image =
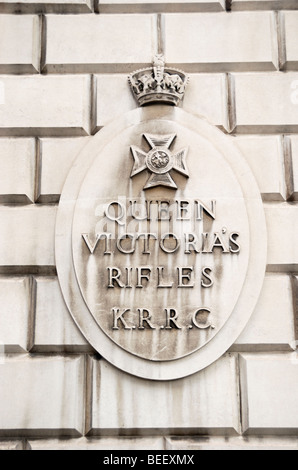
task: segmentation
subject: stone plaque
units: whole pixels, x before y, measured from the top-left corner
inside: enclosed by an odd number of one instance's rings
[[[59,207],[56,232],[56,257],[59,280],[66,303],[78,326],[87,339],[100,354],[116,366],[137,376],[157,380],[176,379],[193,373],[207,366],[226,352],[242,331],[254,309],[263,283],[266,261],[266,229],[261,199],[257,185],[247,165],[231,139],[203,120],[190,115],[180,109],[163,105],[156,105],[132,111],[99,132],[80,154],[66,181]]]

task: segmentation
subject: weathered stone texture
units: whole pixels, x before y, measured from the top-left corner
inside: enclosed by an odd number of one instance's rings
[[[22,207],[10,207],[0,206],[1,230],[0,259],[0,273],[28,273],[33,272],[35,273],[53,271],[55,269],[54,248],[54,235],[56,214],[57,208],[54,206],[43,206],[41,207],[31,205]]]
[[[291,136],[291,146],[292,168],[292,181],[291,179],[293,193],[292,196],[295,201],[297,201],[298,199],[298,136]],[[298,81],[297,83],[297,91],[298,89]],[[298,105],[298,100],[297,101],[297,107]],[[297,97],[298,99],[298,94],[297,93]]]
[[[0,1],[0,374],[0,450],[115,450],[243,450],[297,450],[298,420],[298,300],[298,71],[298,0],[234,0],[226,2],[222,0],[15,0]],[[57,280],[54,242],[57,207],[65,179],[79,152],[96,132],[113,120],[138,106],[128,86],[127,73],[150,65],[154,53],[164,50],[166,63],[188,71],[190,79],[184,99],[179,106],[185,111],[204,118],[228,134],[242,152],[257,181],[264,203],[268,235],[267,273],[259,300],[248,324],[228,353],[206,369],[185,379],[169,382],[145,381],[126,374],[96,356],[68,312]]]
[[[225,74],[190,74],[190,80],[187,86],[187,92],[180,106],[187,111],[196,115],[202,116],[212,123],[224,129],[228,128],[227,94]],[[128,86],[127,75],[121,74],[104,74],[96,76],[96,94],[97,98],[96,107],[96,131],[102,127],[126,112],[138,107],[138,103],[134,98]],[[114,91],[110,94],[111,89]]]
[[[281,10],[298,9],[298,5],[296,0],[232,0],[231,5],[232,11],[243,10]]]
[[[296,348],[295,337],[293,301],[293,294],[290,277],[285,274],[269,273],[266,277],[260,298],[253,314],[246,328],[232,347],[230,351],[268,351],[291,350]],[[79,352],[93,352],[92,348],[86,341],[75,324],[66,307],[56,277],[36,277],[36,306],[34,336],[34,344],[31,351],[38,352],[62,352],[66,351]],[[283,318],[280,322],[280,312],[283,312]]]
[[[290,276],[283,274],[267,274],[264,283],[258,303],[252,316],[246,327],[231,349],[234,350],[256,352],[254,351],[271,350],[271,351],[296,349],[294,323],[293,294]]]
[[[24,443],[21,441],[15,441],[3,440],[5,441],[0,441],[0,449],[1,451],[6,450],[24,450]]]
[[[133,450],[164,450],[164,439],[161,437],[136,438],[124,437],[112,438],[114,437],[106,437],[104,438],[83,438],[67,440],[52,439],[42,440],[29,440],[29,446],[30,450],[105,450],[118,450],[122,451]],[[1,443],[0,448],[1,450]]]
[[[287,436],[286,438],[281,436],[259,437],[252,436],[226,437],[209,436],[208,437],[184,438],[174,437],[166,438],[166,449],[171,451],[182,450],[188,451],[213,450],[217,451],[226,450],[298,450],[297,438]]]
[[[80,137],[78,138],[52,138],[40,139],[39,144],[39,155],[40,177],[37,192],[37,201],[41,203],[54,203],[59,202],[61,192],[68,173],[77,156],[82,148],[87,144],[89,137]]]
[[[298,425],[298,397],[297,393],[298,381],[297,369],[298,365],[298,358],[297,351],[289,354],[269,355],[255,355],[243,354],[240,358],[240,367],[242,398],[243,432],[251,434],[293,434],[297,435]]]
[[[32,351],[37,352],[93,352],[92,348],[83,336],[70,315],[62,297],[59,285],[57,278],[45,277],[36,278],[36,294],[34,332],[34,342]]]
[[[0,2],[0,12],[9,13],[78,13],[91,13],[92,9],[92,0],[17,0],[4,0]]]
[[[220,428],[224,433],[236,434],[239,430],[238,399],[235,356],[227,355],[206,369],[188,378],[170,382],[162,382],[146,381],[129,375],[115,368],[103,360],[93,362],[92,406],[89,426],[91,435],[103,435],[116,434],[129,435],[171,433],[180,434],[186,432],[190,434],[207,432],[211,433]]]
[[[258,74],[237,74],[233,75],[236,105],[236,126],[235,131],[241,133],[289,133],[298,131],[298,101],[296,102],[297,89],[293,88],[298,82],[298,73],[272,73],[268,74],[260,73]]]
[[[34,201],[36,170],[36,147],[34,139],[21,139],[0,139],[0,172],[3,176],[0,181],[0,203],[29,203]]]
[[[26,15],[28,16],[0,15],[0,73],[35,73],[39,71],[40,55],[40,22],[38,16]]]
[[[232,14],[227,13],[213,14],[186,14],[182,16],[177,14],[165,15],[165,54],[168,63],[183,67],[186,71],[201,72],[229,71],[236,70],[242,71],[275,70],[277,65],[277,50],[274,45],[277,40],[273,13],[267,12],[244,13],[240,12]]]
[[[221,11],[225,11],[225,0],[187,0],[184,2],[180,0],[168,1],[170,0],[96,0],[96,10],[100,13],[134,13],[139,12],[139,13],[162,12],[186,12],[207,11],[205,12]]]
[[[59,357],[41,357],[17,356],[15,357],[7,357],[4,364],[0,366],[0,380],[3,385],[0,389],[0,418],[1,426],[0,435],[8,437],[13,436],[63,436],[80,435],[83,431],[83,414],[84,358],[79,356]]]
[[[297,270],[298,260],[298,247],[296,241],[296,235],[298,228],[298,206],[294,204],[280,203],[282,204],[265,204],[265,212],[267,224],[268,246],[268,251],[267,266],[270,271],[292,272]]]
[[[152,15],[96,15],[58,16],[47,16],[47,47],[45,65],[45,70],[50,72],[127,72],[151,64],[152,57],[157,51],[156,17]]]
[[[90,131],[90,100],[91,92],[90,77],[82,75],[78,76],[0,76],[0,136],[48,136],[87,135]]]
[[[284,29],[286,53],[286,59],[285,70],[298,70],[298,47],[297,40],[298,18],[298,11],[295,12],[291,11],[292,12],[285,12],[281,13],[281,21],[284,25]],[[298,10],[298,4],[296,9]]]
[[[0,276],[0,300],[1,304],[0,327],[0,343],[3,349],[0,354],[7,353],[25,352],[28,346],[30,326],[30,321],[32,317],[32,280],[28,277],[7,277]]]
[[[236,143],[245,157],[257,181],[264,201],[283,201],[287,199],[287,189],[285,177],[285,169],[283,149],[282,139],[278,136],[237,136]]]

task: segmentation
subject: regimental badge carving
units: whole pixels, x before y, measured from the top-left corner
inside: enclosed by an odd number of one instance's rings
[[[182,71],[177,69],[165,68],[165,63],[164,56],[158,53],[153,60],[153,67],[139,70],[129,75],[128,79],[134,95],[140,106],[155,103],[162,103],[166,104],[177,105],[184,95],[185,89],[190,78]]]
[[[135,97],[143,108],[134,110],[102,129],[82,151],[65,182],[57,213],[55,257],[59,282],[66,303],[78,327],[95,350],[107,360],[124,371],[145,379],[160,380],[179,379],[206,368],[228,350],[240,335],[255,308],[263,283],[267,259],[266,228],[263,205],[258,186],[245,161],[231,138],[207,122],[170,105],[177,105],[183,96],[188,79],[183,72],[165,67],[163,56],[155,56],[153,67],[132,73],[129,79]]]
[[[189,174],[187,169],[186,162],[187,148],[182,149],[173,155],[169,149],[170,148],[177,135],[176,134],[162,135],[158,135],[144,134],[143,136],[150,145],[151,149],[148,153],[135,146],[131,146],[131,151],[134,158],[134,164],[131,175],[131,178],[145,170],[149,170],[151,175],[146,184],[144,190],[158,186],[165,186],[170,188],[177,189],[177,185],[169,173],[173,170],[188,178]]]

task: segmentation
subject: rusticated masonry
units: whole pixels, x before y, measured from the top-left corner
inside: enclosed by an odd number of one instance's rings
[[[0,422],[0,449],[137,449],[160,450],[200,449],[297,449],[298,423],[298,314],[297,295],[298,261],[297,235],[298,229],[298,4],[296,0],[190,0],[186,1],[146,0],[0,0]],[[115,120],[139,108],[126,79],[132,72],[150,67],[154,54],[164,54],[168,67],[182,70],[190,76],[185,95],[177,109],[206,120],[232,140],[255,178],[265,215],[267,232],[266,273],[261,291],[248,324],[226,352],[202,370],[174,381],[152,381],[125,373],[100,356],[72,318],[62,293],[55,250],[55,230],[64,184],[78,157]],[[245,273],[237,278],[236,265],[245,256],[250,242],[248,229],[233,206],[231,211],[215,193],[225,175],[218,174],[210,191],[206,183],[204,199],[199,183],[190,198],[179,198],[179,191],[204,174],[189,163],[198,162],[188,143],[181,143],[179,130],[171,145],[153,149],[141,132],[125,142],[120,137],[128,178],[113,186],[116,192],[93,207],[93,225],[84,224],[84,198],[76,216],[73,243],[78,243],[73,262],[85,259],[78,276],[86,299],[98,304],[97,293],[104,289],[109,308],[107,317],[95,318],[109,334],[143,356],[153,350],[161,355],[170,335],[183,343],[176,349],[177,355],[215,338],[220,327],[219,303],[227,309],[224,292],[233,292]],[[144,189],[145,203],[133,194],[123,201],[118,187]],[[102,185],[115,182],[117,174],[107,173],[108,159],[98,164],[98,171],[104,171]],[[97,273],[98,289],[92,289],[85,280],[93,269]],[[151,197],[154,183],[172,184],[173,188],[158,186],[159,197]],[[154,340],[143,347],[139,338],[149,332]],[[143,304],[141,293],[152,289],[151,299]],[[143,225],[141,235],[135,236],[135,224]],[[109,302],[115,293],[126,302]],[[178,293],[180,304],[172,303],[173,292]],[[222,257],[230,268],[221,272]],[[159,349],[156,336],[166,340]],[[244,306],[239,313],[239,321],[247,312]],[[74,301],[74,291],[69,287],[69,298]],[[189,224],[180,237],[180,227]],[[223,186],[223,197],[231,186]],[[160,128],[154,134],[168,134]]]

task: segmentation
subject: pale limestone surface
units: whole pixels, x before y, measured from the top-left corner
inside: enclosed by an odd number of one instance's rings
[[[245,133],[278,133],[297,132],[298,128],[298,106],[295,99],[297,93],[297,89],[292,87],[296,85],[298,78],[298,73],[262,73],[258,74],[237,74],[233,75],[235,89],[236,111],[236,132]]]
[[[28,272],[32,271],[36,272],[37,269],[46,270],[54,268],[55,264],[54,253],[54,235],[56,214],[57,208],[54,206],[38,206],[31,205],[23,207],[21,206],[10,207],[0,206],[1,228],[0,260],[0,272],[8,273],[13,272]]]
[[[93,352],[92,347],[88,344],[71,317],[62,297],[57,278],[47,277],[36,278],[36,302],[35,311],[34,334],[34,342],[32,351],[37,352],[62,352],[66,351],[71,352]]]
[[[67,175],[72,165],[75,161],[81,149],[85,146],[88,141],[89,137],[80,137],[76,138],[61,138],[39,139],[40,178],[37,193],[37,201],[41,203],[54,203],[59,202],[60,195]]]
[[[161,437],[136,438],[124,437],[106,437],[97,439],[91,438],[85,438],[66,440],[53,440],[49,439],[45,440],[29,440],[28,447],[29,445],[30,450],[103,450],[124,450],[122,451],[131,450],[164,450],[164,439]],[[1,443],[0,448],[1,450]]]
[[[294,317],[291,281],[289,275],[268,273],[265,279],[264,284],[258,303],[251,319],[246,328],[231,348],[232,351],[279,350],[286,350],[295,349],[295,339],[293,319]],[[88,351],[92,352],[92,348],[88,344],[73,321],[65,305],[59,286],[57,278],[53,277],[36,277],[37,288],[34,343],[33,350],[38,352],[69,351],[83,352]],[[4,278],[4,283],[10,280]],[[17,298],[20,303],[22,298]],[[280,312],[283,312],[281,320]],[[4,294],[1,298],[5,299]]]
[[[87,135],[90,130],[90,77],[82,75],[76,76],[7,76],[1,75],[0,80],[0,135],[12,135],[23,136],[42,135],[40,136],[57,135],[66,136]]]
[[[166,438],[166,449],[171,451],[180,450],[196,451],[205,450],[213,450],[217,451],[224,450],[298,450],[298,445],[296,437],[277,437],[279,436],[261,437],[248,436],[226,437],[209,436],[207,437],[201,437],[184,439],[179,437],[173,438]]]
[[[1,275],[0,280],[1,317],[0,315],[0,333],[1,355],[4,351],[7,353],[14,353],[25,352],[28,347],[30,324],[30,320],[32,320],[32,312],[33,308],[31,296],[31,290],[32,280],[28,277],[12,277],[6,278]]]
[[[296,342],[296,349],[298,349],[298,277],[296,274],[293,278],[293,288],[294,294],[293,303],[295,311],[294,314],[294,323]]]
[[[186,12],[205,11],[209,12],[214,11],[225,11],[225,0],[187,0],[184,2],[181,0],[168,1],[170,0],[96,0],[97,5],[96,10],[100,13],[134,13],[138,12],[142,13],[159,12]]]
[[[38,16],[33,16],[29,15],[25,16],[0,15],[0,29],[1,33],[0,40],[0,73],[35,73],[39,71],[40,53],[40,22]]]
[[[227,82],[225,74],[190,74],[189,84],[188,84],[182,106],[184,110],[192,114],[206,118],[210,123],[215,125],[224,130],[228,130],[228,113],[227,104],[228,100],[227,93]]]
[[[56,227],[56,259],[59,278],[65,300],[80,329],[97,351],[116,366],[138,376],[159,380],[168,380],[188,375],[207,366],[226,351],[240,334],[255,307],[263,281],[266,257],[265,225],[262,204],[258,188],[247,165],[233,146],[232,139],[224,136],[219,130],[179,109],[160,106],[133,111],[105,129],[84,149],[67,179],[60,202]],[[222,230],[222,223],[234,228],[234,212],[238,213],[237,226],[241,233],[242,253],[232,269],[232,259],[226,257],[223,266],[226,270],[221,269],[220,280],[213,294],[201,293],[200,302],[212,303],[215,312],[213,332],[211,323],[206,324],[207,334],[201,335],[195,330],[187,334],[191,313],[197,309],[198,295],[195,290],[187,298],[178,293],[181,316],[181,335],[177,338],[180,329],[171,335],[171,345],[167,340],[168,329],[164,326],[164,311],[159,309],[166,299],[163,292],[159,291],[160,305],[154,290],[155,281],[151,282],[143,300],[140,290],[135,297],[128,292],[125,298],[125,305],[129,307],[129,336],[124,329],[112,328],[111,317],[107,314],[119,299],[115,291],[107,291],[106,276],[106,263],[110,263],[109,258],[102,259],[100,249],[93,255],[82,240],[82,233],[94,233],[94,223],[99,231],[101,212],[107,194],[115,199],[125,193],[132,167],[131,157],[128,151],[131,141],[141,146],[142,134],[161,132],[179,132],[178,144],[182,148],[189,145],[189,168],[197,170],[182,194],[188,200],[200,187],[203,200],[215,192],[221,202],[218,206],[217,223],[212,226],[214,230]],[[136,308],[147,299],[153,297],[155,302],[150,302],[157,327],[143,333],[143,342],[137,341],[143,326],[136,328]],[[135,198],[146,182],[146,174],[144,180],[140,179],[131,187],[130,196]],[[137,262],[144,264],[141,253],[136,250],[135,257],[130,257],[132,264]],[[121,178],[116,186],[112,183],[116,169],[121,169]],[[180,251],[176,261],[185,265],[184,252]],[[234,286],[233,297],[225,297],[232,281]],[[122,264],[121,253],[116,252],[113,262]],[[221,180],[216,180],[216,190],[212,176],[218,171],[221,175]],[[167,362],[172,357],[171,347],[174,347],[175,361]],[[105,175],[101,185],[99,185],[99,175]],[[207,341],[214,333],[219,335],[211,341]],[[159,117],[158,121],[151,119],[157,112]],[[217,262],[222,258],[216,257],[209,262]],[[166,262],[165,255],[156,260]],[[198,258],[193,261],[198,270]],[[241,178],[244,173],[246,177],[245,183]],[[187,355],[190,347],[193,354]],[[100,146],[105,150],[99,153]],[[181,125],[186,129],[181,132]],[[250,234],[248,241],[248,225]]]
[[[6,440],[4,441],[0,441],[0,449],[1,451],[6,450],[24,450],[24,446],[22,441],[12,441]]]
[[[282,21],[284,22],[285,34],[286,59],[285,70],[298,70],[298,51],[297,36],[295,33],[298,28],[298,11],[294,12],[293,11],[289,12],[282,12]]]
[[[298,258],[298,248],[295,241],[298,228],[298,206],[293,204],[292,205],[285,203],[275,204],[271,204],[265,204],[265,210],[268,234],[268,248],[267,269],[274,271],[290,272],[297,270]]]
[[[292,157],[293,173],[292,172],[293,190],[293,197],[296,202],[298,199],[298,136],[291,136]]]
[[[242,395],[243,431],[248,434],[292,434],[297,435],[298,425],[298,397],[297,393],[298,381],[297,369],[298,365],[298,356],[297,351],[289,354],[263,355],[258,355],[242,354],[240,357],[240,371]]]
[[[103,435],[113,433],[130,434],[133,429],[135,435],[170,433],[174,434],[212,432],[219,428],[226,434],[234,434],[239,432],[238,393],[236,378],[236,358],[232,355],[226,355],[204,370],[188,378],[167,383],[161,382],[146,381],[129,375],[116,369],[105,361],[93,361],[92,411],[89,424],[90,434],[95,435]]]
[[[276,10],[298,10],[297,0],[233,0],[230,13],[224,12],[224,0],[169,1],[165,0],[95,0],[95,16],[91,0],[7,0],[0,3],[0,135],[0,268],[0,406],[1,450],[24,449],[163,449],[170,450],[256,449],[297,450],[298,425],[297,421],[298,259],[297,249],[298,147],[298,133],[298,85],[297,12]],[[181,108],[195,115],[200,115],[225,131],[232,132],[258,183],[265,205],[268,233],[268,271],[258,303],[246,328],[225,356],[203,371],[188,378],[163,384],[134,378],[92,356],[84,372],[85,353],[92,351],[66,310],[56,277],[54,234],[57,207],[45,204],[58,203],[64,181],[77,153],[99,128],[137,106],[127,86],[127,73],[149,64],[154,53],[165,48],[166,61],[193,72]],[[87,431],[101,437],[76,437],[84,433],[84,405],[91,416],[86,415]],[[73,351],[82,353],[81,357],[73,356]],[[127,439],[119,434],[135,436]]]
[[[297,9],[297,0],[232,0],[232,11],[243,10],[278,10]]]
[[[248,324],[231,349],[234,350],[254,352],[260,350],[296,350],[294,320],[293,294],[290,275],[282,274],[271,274],[267,273],[259,300],[255,310]]]
[[[137,108],[138,104],[130,90],[128,84],[128,74],[103,74],[101,75],[96,75],[96,80],[95,84],[96,88],[96,123],[95,130],[97,131],[102,127],[108,124],[109,122],[127,112]],[[113,90],[112,95],[110,92],[111,88]]]
[[[275,46],[275,29],[273,12],[257,12],[253,13],[239,12],[232,15],[228,13],[214,14],[205,14],[165,15],[165,53],[168,63],[178,65],[187,71],[210,72],[223,71],[276,70],[277,56]]]
[[[29,203],[34,201],[35,194],[36,162],[36,144],[35,139],[8,139],[2,138],[0,141],[0,171],[1,175],[5,175],[5,178],[1,178],[0,185],[0,203]]]
[[[228,129],[227,100],[227,84],[225,74],[190,74],[187,88],[187,92],[180,106],[188,112],[205,118],[211,123],[224,129]],[[127,85],[127,75],[121,74],[104,74],[96,76],[97,117],[96,130],[107,124],[112,120],[120,116],[124,113],[139,107]],[[110,89],[114,91],[110,95]]]
[[[96,15],[56,16],[48,15],[47,20],[47,45],[45,71],[52,72],[126,72],[135,70],[151,63],[153,55],[157,52],[156,19],[154,15]],[[99,47],[106,43],[109,47]]]
[[[249,165],[252,170],[257,181],[264,201],[283,201],[287,199],[287,189],[285,179],[285,167],[281,136],[238,136],[235,140],[236,143],[245,157]]]
[[[0,381],[8,385],[0,388],[0,401],[2,405],[0,409],[1,435],[6,437],[17,436],[68,435],[80,435],[83,431],[83,409],[84,399],[83,395],[84,379],[84,358],[79,356],[59,357],[38,357],[20,356],[7,357],[5,363],[0,366]]]
[[[0,12],[11,13],[79,13],[90,13],[92,10],[92,0],[17,0],[2,0],[0,3]]]

